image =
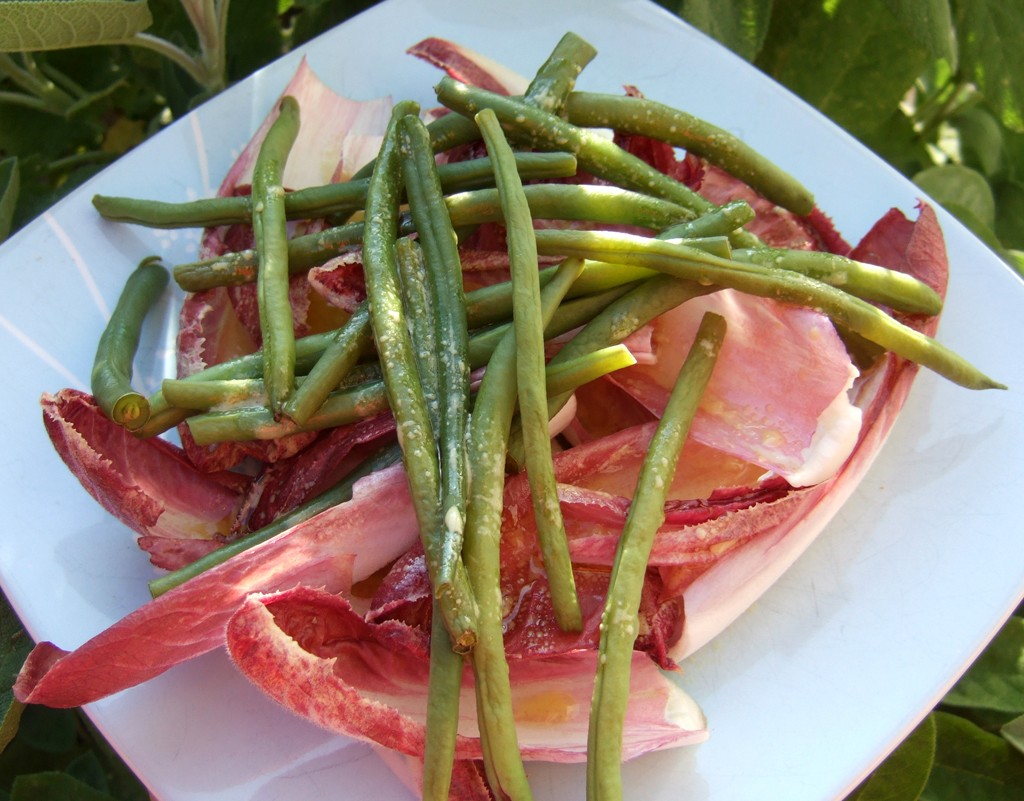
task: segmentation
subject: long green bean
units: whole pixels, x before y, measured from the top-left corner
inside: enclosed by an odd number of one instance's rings
[[[455,649],[437,597],[432,599],[429,667],[424,750],[423,801],[448,801],[456,747],[463,666],[463,657]],[[430,421],[435,432],[441,431],[440,384],[438,364],[439,341],[422,249],[416,240],[404,236],[396,243],[395,254],[414,344],[414,357]],[[451,582],[451,573],[446,580]]]
[[[618,801],[622,798],[621,757],[625,714],[629,699],[629,680],[635,640],[639,632],[638,614],[648,561],[655,536],[664,519],[664,505],[680,454],[702,395],[714,368],[726,328],[724,317],[708,313],[702,321],[644,458],[627,518],[618,544],[600,625],[599,655],[591,706],[588,741],[587,784],[587,801]]]
[[[387,409],[381,385],[377,389],[355,386],[365,380],[379,380],[379,364],[372,376],[358,364],[350,370],[338,392],[333,393],[302,426],[279,420],[257,408],[241,409],[224,414],[216,413],[192,418],[193,434],[206,444],[217,441],[277,437],[303,430],[318,430],[351,421]],[[650,277],[653,271],[597,262],[586,262],[583,273],[567,294],[575,299],[561,305],[546,333],[549,337],[563,334],[585,323],[638,279]],[[473,368],[485,365],[504,332],[500,322],[511,317],[511,283],[507,281],[470,291],[466,296],[467,321],[471,327],[480,328],[470,339],[470,363]],[[257,378],[262,375],[262,350],[208,367],[186,378],[167,381],[204,385],[211,382]],[[137,437],[158,436],[191,416],[192,408],[174,408],[161,389],[148,398],[152,412],[146,424],[134,432]],[[310,372],[339,332],[334,330],[310,335],[296,339],[296,373]],[[186,390],[176,387],[172,390],[194,398],[187,405],[206,408],[231,401],[218,395],[226,386],[208,385]],[[542,285],[551,279],[557,268],[548,267],[538,273]],[[361,379],[357,373],[367,373]]]
[[[201,446],[217,442],[277,438],[305,431],[315,431],[347,424],[387,411],[389,407],[383,383],[378,377],[364,382],[344,387],[332,393],[316,412],[301,426],[289,420],[278,420],[263,404],[218,411],[209,411],[186,418],[192,437]],[[544,333],[549,338],[562,335],[579,327],[631,289],[626,285],[564,302],[556,309]],[[512,325],[507,323],[474,333],[470,340],[469,351],[470,366],[475,368],[486,365]],[[174,388],[192,397],[203,396],[212,402],[221,403],[216,396],[219,381],[208,382],[201,379],[173,382],[180,385],[196,384],[188,389]],[[591,349],[574,351],[571,357],[581,356],[604,346],[596,343]]]
[[[681,244],[631,235],[602,232],[537,231],[538,250],[543,254],[592,258],[647,267],[703,284],[733,288],[752,295],[774,298],[819,310],[841,325],[901,357],[926,367],[957,384],[973,389],[1006,388],[1002,384],[987,376],[963,358],[935,340],[899,322],[878,307],[829,285],[795,272],[726,260]]]
[[[690,299],[711,292],[716,288],[664,274],[654,273],[622,294],[589,318],[578,333],[566,342],[548,364],[549,371],[565,362],[621,342],[627,337],[658,316]],[[509,441],[508,458],[510,463],[521,469],[525,462],[524,445],[520,431],[514,431]],[[554,414],[569,400],[571,392],[551,397],[549,413]]]
[[[92,200],[94,206],[105,219],[157,228],[204,227],[248,222],[252,217],[253,202],[251,196],[216,197],[178,203],[126,197],[95,195]],[[285,214],[288,220],[311,219],[349,214],[364,207],[368,177],[290,191],[284,197]],[[493,179],[493,168],[487,158],[477,158],[438,166],[438,173],[445,192],[457,192],[488,186]],[[525,180],[570,177],[576,172],[576,158],[567,153],[516,153],[517,169]]]
[[[292,390],[295,372],[294,322],[289,294],[288,237],[284,208],[283,174],[288,155],[297,136],[300,124],[298,102],[291,96],[286,96],[280,101],[279,113],[268,131],[259,151],[254,168],[253,187],[253,229],[258,256],[257,293],[260,323],[265,358],[263,366],[268,405],[278,415]]]
[[[832,253],[774,248],[734,249],[731,256],[736,261],[798,272],[836,287],[865,300],[881,303],[897,311],[930,315],[940,314],[943,306],[942,297],[925,283],[905,273],[887,269]]]
[[[138,347],[145,318],[164,290],[169,280],[169,273],[155,257],[142,261],[129,276],[98,342],[90,379],[92,393],[101,410],[113,421],[131,430],[137,430],[147,422],[151,409],[147,398],[132,387],[133,363]]]
[[[573,92],[566,101],[566,117],[573,124],[584,127],[608,128],[624,133],[644,135],[687,150],[718,166],[746,183],[771,201],[800,215],[810,214],[814,207],[813,194],[796,179],[735,135],[698,117],[655,101],[640,97],[582,92]]]
[[[486,109],[477,114],[475,119],[495,168],[495,176],[504,219],[513,286],[513,324],[517,343],[516,366],[520,421],[524,439],[528,477],[542,555],[550,589],[554,614],[560,627],[569,632],[582,629],[582,616],[576,591],[563,521],[557,495],[548,428],[548,407],[545,381],[544,325],[540,317],[540,285],[537,273],[537,254],[532,217],[521,182],[513,167],[511,148],[493,111]]]
[[[566,150],[575,154],[581,167],[592,174],[632,190],[664,198],[690,210],[693,217],[711,210],[716,206],[702,196],[606,139],[588,130],[579,128],[554,115],[546,113],[516,98],[503,96],[461,83],[446,76],[434,87],[438,99],[445,106],[469,118],[485,107],[494,110],[511,138],[528,146],[543,150]],[[743,231],[733,233],[734,244],[753,247],[760,243],[756,237]]]
[[[424,256],[437,346],[438,381],[440,397],[438,444],[441,473],[441,505],[444,523],[437,577],[439,586],[447,587],[461,561],[462,536],[465,517],[469,386],[468,331],[461,264],[455,231],[445,203],[426,127],[417,117],[409,115],[401,121],[406,189],[410,208]]]
[[[469,459],[472,478],[464,539],[464,560],[479,604],[478,627],[479,640],[471,656],[475,676],[480,734],[488,779],[497,798],[528,799],[530,794],[518,747],[502,633],[502,608],[500,588],[500,538],[505,472],[504,453],[516,398],[515,379],[516,340],[514,330],[510,330],[501,341],[485,372],[472,415]],[[542,292],[542,318],[548,322],[559,302],[582,269],[582,262],[567,259]]]
[[[461,650],[471,650],[476,640],[476,605],[463,570],[447,586],[441,589],[437,583],[440,549],[437,534],[442,524],[439,500],[440,480],[435,438],[417,374],[413,349],[403,307],[394,250],[397,240],[398,207],[401,188],[399,125],[402,118],[417,111],[413,103],[400,103],[395,106],[367,193],[366,226],[363,259],[371,323],[383,372],[388,404],[394,415],[405,462],[414,507],[419,524],[431,584],[445,617],[445,623],[455,646]]]
[[[532,184],[524,187],[533,217],[544,219],[576,220],[660,229],[687,218],[690,213],[679,205],[641,193],[615,187],[561,184]],[[195,292],[218,286],[243,285],[256,279],[257,252],[249,249],[195,262],[181,264],[174,266],[174,278],[183,290]],[[296,274],[321,264],[352,246],[363,242],[363,222],[347,224],[292,238],[288,245],[289,269]],[[501,214],[495,190],[473,190],[448,196],[445,200],[453,226],[463,226],[498,220]],[[412,233],[415,227],[410,220],[400,222],[400,233]]]

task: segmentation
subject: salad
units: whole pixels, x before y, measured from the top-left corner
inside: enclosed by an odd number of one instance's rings
[[[240,669],[273,698],[321,725],[384,746],[421,765],[425,796],[526,797],[520,759],[594,760],[594,797],[614,795],[618,759],[703,739],[707,727],[698,707],[669,677],[681,661],[730,623],[824,526],[880,448],[920,363],[974,389],[999,386],[932,340],[947,275],[940,230],[926,205],[914,221],[892,211],[854,248],[845,243],[805,193],[753,157],[730,162],[737,143],[695,120],[684,144],[673,140],[686,116],[645,100],[636,89],[613,99],[570,93],[587,47],[570,35],[529,83],[451,43],[429,39],[412,49],[450,73],[438,86],[438,99],[453,112],[426,126],[418,108],[336,99],[304,66],[221,187],[214,217],[189,218],[206,227],[200,261],[174,269],[189,294],[180,315],[179,380],[119,421],[100,395],[67,390],[43,399],[44,418],[59,453],[96,498],[134,530],[157,566],[172,571],[154,583],[155,599],[71,654],[41,643],[24,669],[16,691],[24,701],[74,707],[148,679],[182,660],[225,645]],[[442,205],[458,241],[459,287],[434,279],[425,306],[447,306],[448,331],[467,339],[459,349],[418,325],[413,288],[432,247],[443,253],[453,237],[428,234]],[[440,202],[441,169],[405,173],[409,218],[403,218],[396,162],[415,163],[422,135],[447,168],[487,155],[496,189],[463,191]],[[536,428],[526,424],[526,385],[518,364],[541,356],[546,441],[557,510],[541,504]],[[572,172],[517,184],[513,148],[571,154]],[[345,354],[322,402],[300,412],[291,406],[330,348]],[[168,208],[96,199],[108,217],[169,226]],[[405,364],[425,405],[419,420],[405,415],[396,367]],[[378,267],[393,258],[406,306],[387,309]],[[348,189],[327,208],[293,190],[330,181]],[[588,747],[592,703],[622,734]],[[284,302],[253,281],[284,261]],[[636,609],[605,612],[622,574]],[[625,536],[636,525],[641,567],[622,568]],[[440,459],[410,462],[424,431]],[[279,381],[280,360],[245,354],[290,349],[295,356]],[[657,525],[627,522],[639,506],[658,510]],[[312,179],[323,153],[340,154],[327,175]],[[290,313],[290,332],[265,317],[272,307]],[[536,291],[520,292],[524,251]],[[541,545],[548,516],[565,535]],[[568,584],[555,584],[556,563],[568,555]],[[527,348],[530,331],[523,319],[552,336]],[[671,423],[682,458],[661,442]],[[607,703],[596,703],[594,676],[609,687]],[[156,436],[177,425],[182,447]],[[427,750],[448,748],[450,771]],[[631,127],[631,118],[646,115],[659,127]],[[604,631],[630,637],[626,653]],[[444,467],[459,439],[469,448]],[[482,419],[499,432],[478,438]],[[291,138],[287,160],[272,151]]]

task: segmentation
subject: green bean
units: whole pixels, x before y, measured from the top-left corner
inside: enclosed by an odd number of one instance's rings
[[[298,133],[300,123],[298,103],[292,96],[286,96],[280,101],[279,114],[269,129],[257,155],[253,179],[253,230],[258,254],[257,295],[261,331],[265,356],[263,367],[268,406],[278,414],[292,390],[295,372],[294,324],[289,293],[288,236],[284,210],[284,188],[282,183],[286,160]]]
[[[179,379],[164,379],[161,385],[162,395],[169,404],[180,409],[191,410],[206,410],[215,407],[226,407],[244,405],[266,405],[266,391],[262,378],[231,378],[200,381],[191,381]]]
[[[617,344],[574,357],[556,365],[547,367],[545,379],[548,397],[556,397],[564,393],[573,391],[577,388],[600,377],[636,364],[636,359],[625,345]]]
[[[462,650],[472,649],[475,639],[475,603],[463,570],[448,586],[440,587],[437,582],[440,548],[436,534],[442,524],[439,500],[440,480],[435,438],[419,380],[402,302],[394,250],[397,239],[398,206],[401,187],[399,124],[403,117],[417,110],[412,103],[400,103],[395,106],[368,188],[366,215],[366,236],[363,249],[363,260],[371,322],[383,373],[388,404],[394,415],[407,469],[409,486],[420,529],[431,584],[444,612],[446,625],[456,647]]]
[[[703,158],[743,181],[774,203],[801,215],[808,215],[814,208],[813,194],[793,177],[735,135],[700,118],[658,102],[635,96],[574,92],[566,101],[566,116],[573,124],[585,127],[609,128],[623,133],[644,135],[687,150]]]
[[[716,208],[712,203],[678,181],[668,176],[604,138],[588,130],[579,128],[552,114],[548,114],[517,99],[503,96],[463,84],[446,76],[434,87],[437,97],[443,105],[469,118],[485,107],[493,109],[511,138],[536,149],[568,151],[576,154],[581,169],[629,189],[669,200],[690,210],[693,217]],[[760,243],[752,234],[740,230],[732,235],[737,245],[754,246]]]
[[[345,387],[330,394],[317,411],[302,426],[290,420],[278,420],[265,406],[259,405],[220,411],[211,411],[186,418],[191,435],[198,445],[206,445],[222,441],[239,441],[255,439],[273,439],[305,431],[313,431],[347,424],[387,411],[389,407],[382,380],[375,378],[366,382]],[[547,338],[559,336],[582,325],[631,288],[627,285],[567,301],[556,309],[545,331]],[[470,340],[468,352],[471,368],[487,365],[500,342],[511,327],[511,322],[474,333]],[[220,402],[215,395],[215,386],[206,391],[202,386],[206,381],[192,377],[180,383],[199,383],[198,393],[206,393],[209,400]]]
[[[440,153],[462,145],[474,143],[479,140],[479,133],[472,121],[463,118],[457,115],[445,114],[427,125],[433,152]],[[353,180],[359,180],[370,176],[377,160],[375,159],[367,163],[353,175]]]
[[[157,228],[207,227],[248,222],[252,219],[252,196],[217,197],[177,203],[125,197],[97,195],[92,198],[93,205],[105,219]],[[350,214],[364,207],[368,177],[296,190],[287,193],[284,198],[285,214],[288,220],[310,219]],[[491,185],[493,170],[488,158],[478,158],[438,166],[438,172],[445,192],[455,192]],[[576,173],[576,160],[570,153],[516,153],[517,168],[524,179],[535,179],[569,177]]]
[[[267,541],[282,532],[328,509],[351,499],[354,484],[361,478],[386,468],[400,460],[401,452],[397,445],[391,444],[376,451],[347,474],[338,484],[282,516],[266,526],[234,540],[186,565],[149,582],[150,595],[155,598],[248,549]]]
[[[460,700],[464,657],[454,649],[438,599],[432,599],[430,653],[423,761],[422,801],[448,801],[458,733]]]
[[[819,310],[839,325],[845,327],[901,357],[926,367],[957,384],[973,389],[1006,388],[1002,384],[988,377],[960,356],[933,339],[899,322],[868,302],[819,281],[795,272],[725,260],[680,244],[626,234],[566,231],[537,231],[538,252],[547,255],[575,256],[643,266],[703,284],[731,288],[753,295],[773,298]]]
[[[533,102],[550,106],[549,111],[559,112],[579,73],[596,53],[588,43],[573,34],[567,34],[561,39],[547,59],[539,68],[527,91]],[[479,141],[481,135],[473,121],[456,114],[446,114],[432,121],[427,127],[433,152],[439,153]],[[371,161],[356,173],[355,178],[369,176],[375,162]]]
[[[602,185],[568,184],[533,184],[523,187],[532,217],[538,219],[575,220],[659,229],[689,218],[690,212],[676,203],[618,187]],[[454,222],[462,224],[501,221],[501,212],[498,189],[480,189],[448,196],[445,201]]]
[[[548,364],[549,371],[568,361],[619,343],[658,316],[695,297],[714,291],[715,287],[706,287],[694,282],[650,271],[648,279],[641,281],[590,317],[580,331],[567,342]],[[513,431],[508,450],[508,461],[519,470],[525,463],[524,446],[520,431]],[[551,397],[549,408],[551,417],[569,400],[571,392]],[[585,269],[590,269],[591,263],[587,260]]]
[[[138,348],[145,317],[161,295],[168,282],[168,273],[156,257],[144,259],[129,276],[99,340],[91,373],[91,391],[98,405],[107,417],[130,430],[136,430],[145,424],[150,415],[150,408],[147,398],[132,387],[133,361]]]
[[[455,755],[463,664],[463,658],[454,648],[439,601],[433,598],[431,614],[430,654],[424,750],[423,799],[448,800]],[[435,432],[441,428],[440,394],[438,359],[439,345],[422,249],[417,241],[404,236],[395,245],[396,260],[414,342],[414,356],[431,424]],[[454,569],[446,580],[450,582]]]
[[[660,232],[659,238],[669,239],[678,238],[685,239],[727,235],[753,220],[756,214],[747,201],[735,200],[730,201],[715,209],[686,222],[680,223]]]
[[[441,422],[441,390],[439,355],[441,348],[430,289],[427,283],[428,276],[423,249],[416,239],[409,237],[401,237],[396,244],[396,261],[411,333],[417,369],[433,430],[439,433]]]
[[[649,557],[656,533],[664,521],[664,505],[680,454],[702,395],[714,368],[725,332],[725,319],[708,312],[703,319],[645,455],[628,515],[618,544],[600,625],[599,655],[590,713],[587,768],[587,801],[616,801],[622,797],[621,756],[625,715],[630,693],[629,684],[634,645],[639,629],[638,612]]]
[[[566,101],[573,89],[580,72],[595,58],[597,51],[592,45],[573,32],[567,32],[559,41],[554,49],[528,86],[524,96],[525,101],[548,113],[561,114]]]
[[[555,618],[562,630],[577,631],[582,629],[582,616],[576,591],[563,521],[557,496],[548,426],[548,406],[544,375],[545,370],[544,325],[540,317],[540,286],[537,274],[537,255],[532,217],[521,182],[513,168],[511,150],[493,110],[486,109],[476,115],[475,119],[495,168],[495,176],[504,219],[513,286],[513,325],[517,342],[516,363],[520,421],[523,433],[528,476],[542,557],[548,579]]]
[[[466,492],[466,442],[468,431],[469,375],[468,352],[468,329],[461,264],[456,237],[441,188],[427,130],[417,116],[407,116],[401,122],[406,188],[410,209],[424,255],[437,348],[438,382],[440,394],[440,426],[437,433],[441,472],[441,502],[444,524],[438,569],[438,583],[446,587],[461,561],[462,534],[465,516]]]
[[[294,392],[282,407],[282,415],[300,424],[305,424],[349,372],[361,356],[371,348],[372,338],[369,321],[370,315],[367,305],[364,301],[356,309],[346,322],[338,329],[337,333],[302,383],[298,384]]]
[[[504,453],[515,405],[516,341],[514,329],[503,337],[488,365],[473,409],[469,452],[471,483],[464,540],[463,555],[478,603],[478,642],[471,656],[475,676],[480,735],[488,778],[496,797],[518,799],[530,797],[518,747],[502,633],[502,608],[500,588],[500,539],[505,473]],[[546,325],[563,296],[582,269],[582,262],[568,259],[542,291],[542,318]]]
[[[192,419],[189,424],[205,444],[217,441],[267,438],[340,425],[387,408],[381,384],[379,397],[369,388],[355,385],[380,378],[379,363],[353,366],[340,386],[346,393],[333,393],[303,425],[280,421],[258,409],[237,410]],[[561,335],[583,324],[621,293],[638,277],[651,275],[651,271],[587,261],[583,273],[570,290],[569,296],[577,299],[561,305],[547,331],[549,337]],[[511,317],[511,283],[507,281],[467,292],[467,318],[471,327],[493,326],[475,332],[470,341],[470,363],[473,368],[485,365],[505,329],[492,324]],[[223,380],[252,379],[262,375],[262,350],[208,367],[178,382],[201,384]],[[193,409],[172,407],[161,389],[148,398],[152,413],[148,422],[133,433],[140,437],[156,436],[184,421],[191,415]],[[338,333],[338,329],[296,339],[296,372],[310,372]],[[190,406],[199,406],[201,396],[210,402],[202,408],[215,406],[227,400],[218,396],[217,385],[196,389]],[[542,284],[546,284],[558,268],[550,267],[538,272]],[[192,394],[191,390],[178,388],[178,392]],[[590,296],[576,298],[580,292]]]
[[[690,212],[668,201],[616,187],[556,184],[532,184],[524,187],[534,218],[581,220],[659,229],[686,218]],[[176,265],[174,269],[175,280],[183,290],[195,292],[214,287],[239,285],[255,281],[257,252],[249,249],[201,261]],[[363,223],[351,223],[292,238],[288,245],[289,270],[300,273],[325,262],[349,247],[362,243]],[[454,227],[499,220],[500,210],[496,192],[492,190],[475,190],[448,196],[445,200]],[[403,234],[415,231],[411,221],[402,221],[398,231]]]
[[[773,248],[735,249],[731,257],[737,261],[797,272],[836,287],[865,300],[877,302],[898,311],[931,315],[938,315],[944,306],[941,296],[926,284],[910,275],[831,253]]]

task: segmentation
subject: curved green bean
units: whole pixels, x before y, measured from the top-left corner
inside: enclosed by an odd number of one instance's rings
[[[418,377],[413,349],[403,307],[395,254],[401,181],[399,126],[401,119],[417,110],[413,103],[400,103],[395,106],[368,189],[363,260],[371,324],[382,368],[388,404],[394,415],[406,465],[411,496],[418,521],[432,587],[444,613],[446,625],[456,648],[470,650],[476,641],[476,605],[463,570],[448,586],[440,587],[437,582],[440,551],[437,534],[443,524],[439,501],[440,479],[435,437]]]
[[[827,252],[766,248],[732,250],[732,258],[737,261],[797,272],[836,287],[865,300],[877,302],[896,310],[915,314],[938,315],[944,306],[941,296],[926,284],[910,275]]]
[[[503,96],[464,84],[446,76],[435,86],[435,93],[443,105],[469,118],[485,107],[494,110],[509,136],[525,145],[543,150],[566,150],[575,154],[581,167],[592,174],[632,190],[664,198],[690,210],[693,217],[716,208],[714,204],[676,180],[668,176],[604,138],[588,130],[577,127],[554,115],[546,113],[516,98]],[[743,230],[733,233],[734,243],[740,246],[756,246],[760,240]]]
[[[406,190],[410,209],[424,257],[437,353],[440,416],[437,433],[441,475],[441,503],[444,525],[438,569],[438,585],[444,588],[448,585],[461,561],[462,536],[465,518],[467,477],[466,473],[469,393],[468,331],[461,264],[455,231],[446,206],[426,128],[417,116],[407,115],[401,122]]]
[[[538,251],[545,255],[575,256],[643,266],[703,284],[731,288],[753,295],[773,298],[819,310],[835,322],[901,357],[926,367],[959,385],[973,389],[1006,388],[939,342],[899,322],[872,304],[829,285],[795,272],[722,259],[685,245],[627,234],[587,231],[537,231]]]
[[[619,801],[622,797],[621,757],[625,714],[629,699],[629,683],[634,644],[639,631],[638,612],[650,553],[656,533],[664,521],[664,506],[680,455],[699,403],[714,368],[726,329],[725,319],[709,312],[703,319],[645,455],[628,515],[617,548],[600,626],[599,654],[589,721],[587,772],[587,801]]]
[[[170,275],[156,257],[144,259],[128,277],[113,311],[100,337],[93,363],[90,382],[91,391],[98,405],[107,417],[131,430],[139,429],[147,422],[151,411],[148,399],[132,387],[133,363],[138,347],[145,318],[164,290]]]
[[[566,117],[573,124],[584,127],[609,128],[620,132],[647,136],[687,150],[718,166],[746,183],[772,202],[801,215],[808,215],[814,208],[813,194],[792,176],[738,137],[723,129],[695,116],[661,103],[641,97],[583,92],[573,92],[566,101]]]
[[[524,187],[534,218],[585,221],[659,229],[672,225],[690,214],[686,209],[668,201],[617,187],[563,184],[531,184]],[[255,280],[257,255],[255,250],[244,250],[201,261],[175,265],[174,278],[183,290],[195,292],[214,287],[241,285]],[[296,274],[323,263],[351,246],[362,243],[364,223],[349,223],[318,232],[292,238],[288,244],[289,269]],[[453,227],[500,220],[500,208],[496,191],[484,189],[450,195],[444,198]],[[400,221],[399,230],[402,235],[416,230],[411,221]]]
[[[495,176],[505,224],[513,287],[513,326],[516,338],[516,376],[520,420],[524,440],[528,478],[543,561],[548,578],[554,614],[560,627],[568,631],[582,630],[582,619],[555,482],[548,425],[548,407],[545,381],[544,324],[540,316],[540,285],[537,273],[537,253],[531,212],[521,183],[511,161],[511,149],[493,110],[485,109],[474,117],[495,167]]]
[[[267,133],[257,155],[253,179],[253,228],[258,256],[257,298],[264,353],[264,379],[268,405],[278,414],[293,389],[295,371],[294,323],[289,294],[288,238],[284,207],[283,175],[287,158],[297,136],[300,124],[298,102],[291,96],[286,96],[280,102],[279,113]]]
[[[91,199],[94,207],[105,219],[157,228],[205,227],[249,222],[252,216],[253,204],[251,196],[214,197],[178,203],[127,197],[96,195]],[[310,219],[350,214],[364,207],[368,177],[290,191],[284,197],[285,216],[290,220]],[[493,179],[493,170],[488,158],[477,158],[438,166],[438,173],[445,192],[463,191],[489,185]],[[576,173],[576,159],[570,153],[516,153],[517,168],[524,179],[536,179],[570,177]]]
[[[471,482],[464,541],[463,555],[479,606],[478,623],[479,640],[471,655],[475,678],[480,732],[488,778],[496,797],[518,799],[530,798],[530,793],[518,747],[503,639],[500,585],[500,538],[505,476],[505,448],[513,414],[516,394],[516,339],[514,330],[508,330],[488,364],[473,410],[469,453]],[[542,319],[547,323],[561,299],[583,267],[579,260],[566,260],[542,292]]]

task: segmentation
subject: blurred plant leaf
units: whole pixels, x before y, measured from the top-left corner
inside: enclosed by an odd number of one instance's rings
[[[891,755],[848,797],[846,801],[918,801],[932,769],[936,747],[936,727],[933,715],[928,715]]]
[[[98,790],[66,773],[54,771],[20,775],[13,783],[9,801],[118,801],[113,796]]]
[[[757,65],[856,136],[866,137],[886,123],[906,92],[929,65],[929,49],[909,34],[903,20],[895,15],[885,0],[864,0],[858,3],[791,0],[774,6],[767,38],[757,61]]]
[[[965,76],[976,84],[988,104],[994,109],[1002,124],[1011,130],[1024,131],[1024,10],[1019,2],[1007,2],[1003,0],[956,0],[954,4],[954,22],[960,32],[959,41],[961,70]]]
[[[1024,618],[1014,616],[1007,621],[991,643],[943,699],[943,703],[949,706],[970,707],[1019,714],[1024,713],[1024,625]]]
[[[984,176],[974,169],[956,164],[945,164],[927,168],[913,177],[914,183],[949,210],[960,209],[967,213],[970,220],[975,220],[990,231],[995,224],[995,200],[990,187]]]
[[[20,187],[20,179],[17,159],[13,156],[0,160],[0,243],[8,237],[12,229],[12,223]]]
[[[707,34],[748,61],[753,61],[761,50],[767,33],[773,5],[772,0],[676,0],[662,4],[695,27]]]
[[[1024,715],[1020,715],[1002,726],[1000,732],[1001,736],[1015,748],[1024,755]]]
[[[12,688],[14,680],[32,647],[32,643],[4,597],[0,594],[0,674],[3,678],[0,682],[0,722],[0,751],[4,750],[17,733],[24,706],[14,699]]]
[[[936,753],[935,764],[922,797],[922,801],[1018,801],[1024,782],[1024,757],[1000,736],[986,732],[967,720],[956,715],[941,711],[933,713],[937,726]]]
[[[0,6],[0,51],[13,52],[26,52],[124,42],[153,24],[147,0],[5,0]]]
[[[956,70],[958,59],[958,49],[949,0],[886,0],[886,4],[908,33],[919,44],[925,47],[930,58],[944,60],[952,70]]]

